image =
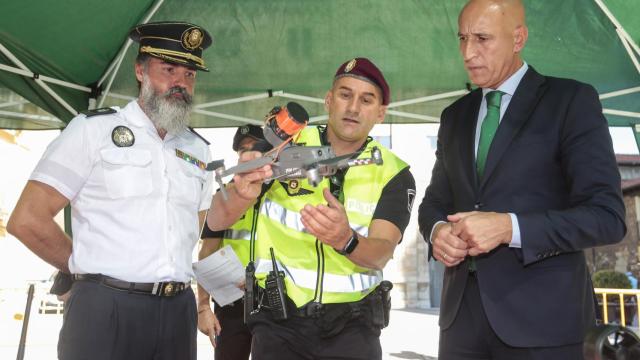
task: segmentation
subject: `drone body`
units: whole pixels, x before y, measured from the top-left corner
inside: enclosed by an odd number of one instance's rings
[[[299,105],[290,101],[285,108],[276,107],[269,113],[263,130],[265,137],[274,148],[264,154],[261,158],[241,163],[228,169],[224,168],[224,162],[220,160],[209,163],[206,169],[215,172],[215,179],[219,184],[223,197],[227,197],[223,182],[223,178],[232,174],[249,172],[269,164],[274,175],[264,181],[301,179],[306,178],[312,186],[317,186],[323,178],[333,175],[339,170],[355,166],[374,164],[379,165],[383,163],[380,150],[374,147],[369,158],[358,158],[361,152],[353,153],[337,157],[330,146],[306,146],[294,144],[290,141],[305,127],[308,121],[308,113]]]

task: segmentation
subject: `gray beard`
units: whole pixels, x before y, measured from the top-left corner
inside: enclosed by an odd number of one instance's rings
[[[178,87],[174,87],[162,94],[157,94],[151,85],[150,81],[145,76],[143,79],[139,97],[142,103],[143,110],[154,124],[157,129],[163,129],[168,133],[174,135],[178,134],[184,130],[189,124],[189,117],[192,107],[192,97],[187,93],[185,89]],[[182,99],[171,97],[175,93],[181,93],[184,98]]]

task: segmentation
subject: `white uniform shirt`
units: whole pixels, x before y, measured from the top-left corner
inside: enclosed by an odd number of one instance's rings
[[[50,185],[71,201],[72,213],[73,249],[68,265],[72,273],[102,274],[130,282],[189,281],[192,277],[192,251],[199,236],[198,211],[208,209],[211,203],[212,174],[176,155],[176,148],[207,164],[212,159],[206,142],[187,130],[177,136],[167,135],[161,139],[151,121],[142,110],[136,101],[132,101],[123,109],[114,114],[93,116],[88,118],[83,115],[74,118],[60,136],[51,143],[29,179]],[[125,126],[133,132],[136,141],[129,147],[117,147],[112,139],[112,130],[118,126]]]

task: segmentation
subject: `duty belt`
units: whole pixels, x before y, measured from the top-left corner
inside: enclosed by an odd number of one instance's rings
[[[174,296],[189,288],[190,284],[189,283],[177,282],[174,281],[151,283],[127,282],[101,274],[74,274],[74,279],[80,281],[91,281],[116,290],[125,291],[130,293],[134,293],[166,297]]]

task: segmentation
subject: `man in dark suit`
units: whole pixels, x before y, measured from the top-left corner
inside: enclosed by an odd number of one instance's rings
[[[586,329],[595,324],[592,286],[583,253],[585,248],[619,242],[625,234],[625,210],[621,196],[620,181],[607,124],[595,88],[577,81],[542,76],[519,57],[528,37],[523,4],[518,0],[471,0],[459,15],[459,44],[465,67],[472,82],[479,87],[444,110],[438,135],[437,160],[419,212],[420,230],[430,245],[430,256],[446,265],[440,313],[440,359],[563,359],[582,359],[582,343]]]

